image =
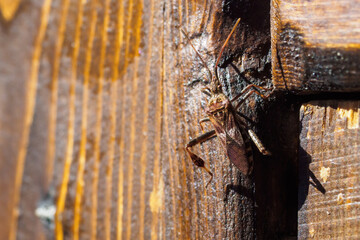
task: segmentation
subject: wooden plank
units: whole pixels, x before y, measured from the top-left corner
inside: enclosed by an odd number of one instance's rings
[[[272,52],[272,65],[273,83],[277,89],[291,91],[300,94],[305,94],[334,91],[349,92],[355,92],[360,90],[360,84],[358,80],[360,69],[359,65],[360,47],[360,1],[344,0],[339,1],[333,0],[300,1],[286,0],[273,0],[271,10],[271,30],[272,40],[271,44]]]
[[[325,100],[323,101],[313,101],[302,105],[300,113],[301,122],[299,176],[299,206],[298,235],[299,239],[358,239],[360,235],[360,192],[359,188],[360,178],[360,125],[359,121],[360,115],[360,101],[345,101]]]
[[[204,187],[208,179],[208,175],[193,165],[183,149],[187,142],[201,133],[198,121],[205,115],[200,104],[206,99],[200,90],[204,86],[203,79],[207,77],[204,67],[192,48],[176,26],[180,22],[191,37],[194,45],[203,57],[205,62],[213,64],[220,48],[235,21],[224,18],[214,13],[220,6],[216,5],[211,8],[211,4],[204,1],[204,6],[200,4],[185,6],[172,1],[165,11],[164,62],[164,93],[162,147],[162,165],[164,188],[163,214],[161,218],[161,228],[165,238],[198,239],[231,238],[239,239],[244,238],[253,239],[255,235],[253,184],[252,180],[240,176],[239,171],[228,161],[216,138],[194,149],[209,162],[214,175],[214,180],[208,188]],[[237,186],[241,185],[244,192],[231,190],[226,191],[227,186]],[[231,48],[227,49],[226,54],[234,48],[234,40],[230,44]],[[202,19],[197,19],[196,11],[201,13]],[[219,28],[223,32],[214,36],[212,32],[217,32]],[[241,31],[237,31],[234,35],[238,37]],[[205,54],[208,50],[212,54]],[[169,163],[163,162],[166,158]],[[175,7],[176,11],[172,11]]]
[[[11,109],[16,107],[17,111],[1,116],[1,136],[10,136],[6,139],[1,137],[1,152],[2,202],[10,206],[2,212],[3,219],[8,219],[14,213],[12,222],[4,222],[0,228],[0,238],[8,239],[11,224],[12,238],[31,239],[212,239],[220,238],[253,239],[257,236],[266,238],[293,233],[293,212],[288,209],[292,194],[294,176],[293,146],[297,146],[296,129],[285,131],[289,148],[272,144],[275,132],[297,117],[291,105],[268,108],[269,101],[263,101],[258,96],[250,97],[240,111],[249,118],[249,123],[274,154],[274,162],[255,151],[255,172],[250,178],[244,177],[230,162],[216,138],[197,147],[195,151],[210,163],[215,178],[209,187],[205,188],[208,176],[192,164],[184,149],[187,142],[202,132],[198,122],[204,115],[203,107],[207,99],[200,93],[205,84],[206,69],[180,31],[180,27],[188,32],[195,46],[211,69],[224,42],[238,17],[242,19],[222,57],[219,72],[224,91],[231,99],[250,83],[270,87],[270,44],[269,3],[261,1],[244,6],[232,0],[223,5],[220,1],[108,0],[46,0],[40,5],[34,0],[24,7],[13,20],[1,26],[5,37],[3,46],[12,46],[0,49],[1,56],[14,56],[8,61],[1,61],[0,68],[7,72],[4,90],[0,103],[1,109]],[[25,20],[34,4],[43,12],[38,18]],[[19,36],[26,51],[14,45],[5,45]],[[31,23],[32,32],[20,31],[23,23]],[[26,71],[13,75],[16,65],[22,65]],[[22,161],[16,159],[19,148],[23,155]],[[19,203],[13,201],[17,193]]]
[[[0,38],[1,45],[0,54],[1,62],[0,71],[2,72],[1,91],[1,101],[0,105],[1,113],[0,123],[1,127],[0,132],[1,137],[0,146],[0,160],[1,204],[2,208],[0,209],[2,222],[0,229],[0,239],[15,239],[17,231],[17,220],[20,214],[19,203],[21,187],[23,176],[31,126],[33,118],[36,96],[36,92],[43,41],[49,15],[50,1],[44,1],[42,7],[27,5],[23,7],[21,12],[14,18],[15,13],[20,2],[15,0],[13,4],[4,5],[6,1],[1,1],[1,9],[6,22],[2,18],[0,23],[1,39]],[[33,223],[34,229],[39,227],[39,221]],[[32,16],[31,13],[37,13]]]

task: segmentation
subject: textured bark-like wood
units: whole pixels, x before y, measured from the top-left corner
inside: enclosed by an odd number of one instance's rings
[[[298,235],[299,239],[358,239],[360,235],[360,212],[359,208],[360,198],[359,186],[360,182],[360,122],[360,101],[332,101],[313,101],[303,105],[300,112],[301,125],[299,171],[299,206]]]
[[[206,85],[206,70],[180,31],[180,26],[189,33],[195,46],[212,69],[219,51],[237,18],[241,17],[241,22],[223,55],[220,73],[225,92],[230,98],[236,96],[249,82],[267,87],[270,83],[269,2],[263,1],[243,4],[236,1],[211,1],[115,0],[53,0],[35,1],[29,0],[22,5],[11,21],[1,23],[0,69],[2,73],[0,107],[3,114],[0,119],[0,166],[1,210],[0,239],[139,239],[253,239],[257,236],[272,237],[289,229],[285,223],[288,219],[283,213],[288,205],[277,204],[290,198],[270,193],[269,189],[283,189],[283,164],[291,154],[284,156],[274,148],[278,160],[273,165],[268,158],[262,158],[255,152],[255,174],[249,178],[245,177],[231,164],[216,138],[194,149],[210,163],[215,179],[206,190],[207,174],[194,167],[184,150],[185,144],[201,132],[198,122],[204,115],[205,96],[201,94],[201,88]],[[253,96],[242,109],[254,129],[262,137],[268,134],[267,129],[273,125],[267,120],[266,103]],[[270,164],[278,170],[265,172],[264,167]],[[255,182],[259,183],[261,191],[255,193]],[[264,144],[269,145],[271,137],[264,137]],[[267,123],[259,127],[259,116]],[[272,177],[271,188],[267,177]],[[255,215],[260,216],[256,224]]]
[[[357,80],[360,72],[359,62],[360,56],[360,1],[346,0],[319,0],[313,1],[273,0],[271,10],[271,36],[273,84],[280,90],[287,90],[302,94],[334,91],[351,92],[360,90],[360,82]]]

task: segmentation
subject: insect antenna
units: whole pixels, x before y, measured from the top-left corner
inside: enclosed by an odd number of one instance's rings
[[[219,88],[220,84],[219,78],[218,75],[217,68],[223,52],[230,38],[235,30],[241,19],[240,17],[236,22],[230,33],[227,38],[222,47],[216,62],[214,69],[216,80],[214,81],[216,81],[214,85],[215,85],[215,88]]]
[[[207,70],[209,75],[209,79],[211,82],[212,78],[212,74],[210,70],[205,62],[202,58],[201,56],[195,48],[192,43],[191,40],[188,35],[185,31],[186,30],[180,29],[185,36],[188,40],[190,45],[193,49],[203,64]]]

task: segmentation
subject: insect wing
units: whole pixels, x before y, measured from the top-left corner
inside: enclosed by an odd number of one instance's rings
[[[241,128],[236,124],[236,120],[235,116],[231,111],[227,111],[223,124],[216,119],[210,118],[213,124],[218,137],[226,151],[226,153],[230,160],[243,174],[248,175],[251,171],[252,153],[250,144],[245,144],[242,134],[240,130]],[[247,149],[247,145],[249,145],[249,149]]]
[[[244,174],[247,175],[251,172],[250,165],[250,157],[251,157],[245,149],[244,146],[245,145],[241,145],[236,141],[228,135],[227,134],[226,145],[226,151],[227,155],[232,163]]]

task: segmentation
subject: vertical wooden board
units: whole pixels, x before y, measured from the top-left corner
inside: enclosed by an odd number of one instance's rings
[[[86,33],[82,31],[84,22],[84,4],[78,1],[69,1],[69,11],[67,19],[67,25],[65,33],[64,46],[65,52],[69,43],[72,49],[69,49],[69,55],[71,59],[70,75],[68,92],[69,92],[67,109],[68,113],[67,145],[65,155],[63,159],[63,175],[56,204],[58,212],[62,211],[60,219],[63,225],[64,239],[68,238],[77,239],[77,218],[78,214],[74,211],[76,199],[81,192],[78,188],[77,182],[81,184],[81,180],[78,173],[82,170],[83,147],[81,143],[83,130],[83,121],[87,119],[81,115],[85,110],[82,105],[83,101],[84,86],[83,81],[84,77],[83,70],[83,65],[85,57],[86,42],[85,37]],[[56,222],[56,235],[60,231]],[[64,187],[66,190],[66,197],[62,198],[62,194],[65,194]],[[59,203],[64,200],[64,207]],[[66,180],[66,173],[70,174]],[[66,166],[69,162],[70,166]],[[59,220],[55,218],[57,222]]]
[[[142,154],[148,155],[143,148],[147,140],[144,136],[144,124],[148,124],[144,121],[146,112],[150,107],[148,98],[145,101],[145,92],[149,87],[149,69],[145,70],[147,64],[150,64],[147,56],[148,52],[143,52],[142,45],[146,38],[142,27],[145,21],[144,16],[146,1],[139,0],[137,1],[129,1],[125,11],[127,11],[128,15],[125,21],[125,52],[124,59],[125,63],[123,63],[125,73],[122,79],[122,97],[123,105],[122,114],[124,114],[123,121],[120,150],[122,161],[122,169],[123,179],[122,186],[119,185],[123,192],[122,197],[122,206],[117,206],[122,208],[122,219],[118,218],[122,225],[122,231],[118,230],[118,235],[126,239],[134,239],[138,238],[142,239],[144,236],[144,219],[143,215],[144,209],[141,205],[146,203],[143,197],[145,189],[141,179],[146,176],[141,174],[144,163],[142,165]]]
[[[97,168],[98,180],[97,184],[93,189],[96,193],[95,197],[97,202],[96,217],[96,230],[95,239],[110,239],[111,229],[110,231],[111,217],[110,215],[111,203],[112,169],[115,137],[112,135],[116,133],[114,129],[116,118],[113,114],[114,106],[114,97],[118,93],[115,84],[119,79],[113,81],[112,77],[118,69],[113,66],[115,64],[115,55],[118,51],[115,46],[117,46],[116,37],[120,30],[117,26],[117,1],[110,1],[99,1],[98,3],[102,10],[99,16],[101,45],[101,57],[100,68],[97,82],[97,89],[98,119],[97,126],[98,148],[97,152],[98,170]]]
[[[29,141],[29,150],[27,154],[20,204],[19,238],[94,239],[209,239],[218,238],[253,239],[256,235],[264,236],[255,232],[256,225],[263,231],[267,219],[272,219],[271,227],[279,222],[262,197],[260,209],[271,213],[262,215],[261,225],[255,223],[255,207],[254,178],[245,178],[230,162],[216,138],[195,148],[196,152],[209,162],[215,178],[208,188],[203,187],[208,180],[208,175],[194,166],[184,151],[187,142],[202,133],[197,121],[205,115],[203,110],[207,99],[201,93],[201,88],[206,85],[206,72],[203,65],[180,31],[180,26],[189,33],[193,43],[211,70],[222,45],[238,17],[242,19],[221,59],[219,71],[225,94],[233,98],[247,85],[251,83],[268,86],[270,81],[269,35],[268,4],[264,1],[246,4],[230,1],[223,3],[219,1],[108,0],[104,1],[92,0],[46,0],[41,7],[51,18],[46,29],[47,17],[41,20],[42,32],[45,36],[45,41],[36,40],[36,46],[44,52],[36,58],[41,62],[38,88],[34,118]],[[256,97],[249,99],[241,110],[255,126],[260,121],[258,112],[266,109],[266,103]],[[12,153],[13,140],[21,135],[18,129],[10,129],[15,134],[7,146]],[[261,182],[267,180],[259,176],[264,170],[259,169],[255,181]],[[8,171],[9,161],[5,162],[1,171]],[[23,101],[13,103],[20,108],[24,105]],[[253,128],[263,131],[268,125]],[[21,122],[22,116],[11,117]],[[39,215],[34,213],[39,210],[47,210]],[[5,195],[4,200],[9,200],[12,196]],[[56,207],[56,214],[52,217],[52,212]],[[268,135],[266,131],[258,135]]]
[[[16,1],[11,4],[3,1],[1,3],[1,9],[4,18],[1,17],[0,24],[1,45],[0,54],[1,89],[0,110],[1,114],[0,121],[1,128],[0,133],[1,137],[0,144],[0,187],[2,191],[0,201],[2,207],[0,211],[2,222],[0,229],[0,239],[15,239],[16,235],[18,219],[20,212],[18,207],[24,170],[31,125],[34,111],[36,96],[36,90],[38,78],[41,50],[48,19],[49,1],[40,1],[40,5],[33,1],[24,2],[21,9],[17,10],[20,2]]]
[[[278,96],[275,102],[271,102],[270,106],[266,109],[260,108],[261,113],[259,117],[257,126],[258,134],[264,144],[272,153],[271,157],[262,157],[259,152],[255,160],[256,212],[257,239],[294,239],[297,235],[297,209],[298,161],[299,131],[298,127],[299,123],[299,106],[289,99]]]
[[[358,239],[360,235],[359,202],[360,166],[359,162],[360,156],[360,122],[360,101],[345,101],[325,100],[323,101],[313,101],[303,105],[300,112],[301,128],[300,142],[299,201],[298,238],[303,239],[311,238],[318,239]]]
[[[29,138],[29,143],[27,153],[19,203],[19,209],[20,213],[18,221],[18,226],[16,230],[17,239],[46,239],[53,235],[50,222],[46,222],[49,216],[48,213],[54,210],[53,200],[48,191],[52,179],[53,169],[53,160],[48,158],[48,153],[49,145],[51,145],[49,116],[50,110],[52,104],[50,100],[51,96],[51,91],[50,87],[52,78],[52,67],[53,49],[56,40],[50,36],[57,30],[56,19],[48,20],[43,14],[41,22],[46,20],[47,27],[44,31],[44,38],[41,47],[42,54],[39,60],[39,70],[35,109],[34,110],[34,117]],[[44,1],[42,7],[43,11],[48,15],[56,16],[61,10],[52,8],[51,1]]]
[[[62,32],[59,30],[58,37],[63,39],[63,43],[58,45],[59,49],[55,54],[58,59],[59,74],[57,80],[53,80],[57,86],[58,91],[53,92],[58,97],[56,113],[57,118],[54,123],[56,131],[55,160],[55,171],[53,185],[56,190],[54,202],[56,207],[55,222],[55,237],[62,240],[64,236],[73,236],[72,232],[68,228],[73,225],[74,215],[72,211],[67,208],[73,201],[72,196],[74,196],[72,179],[76,176],[77,161],[76,161],[79,144],[81,129],[81,118],[79,112],[81,104],[81,98],[82,88],[76,88],[79,83],[81,87],[81,72],[79,68],[79,59],[82,35],[81,30],[83,11],[83,5],[76,0],[71,0],[62,4],[63,11],[60,18],[59,29],[63,28]]]
[[[72,230],[73,239],[90,239],[96,229],[91,227],[92,221],[94,217],[92,207],[94,206],[93,197],[96,193],[92,187],[94,181],[95,163],[96,142],[97,130],[97,116],[99,115],[97,106],[100,93],[97,94],[97,86],[98,81],[97,74],[99,72],[98,58],[93,57],[100,53],[101,47],[95,44],[96,31],[102,23],[98,22],[99,13],[96,11],[97,1],[93,0],[86,3],[83,7],[83,11],[82,36],[83,41],[80,44],[80,56],[79,63],[82,67],[79,67],[82,77],[79,78],[80,89],[82,85],[82,94],[79,94],[81,107],[76,107],[81,109],[81,113],[79,113],[78,118],[81,119],[81,127],[77,130],[81,131],[79,134],[80,140],[78,153],[75,156],[75,161],[77,162],[76,177],[73,184],[73,190],[76,193],[72,195],[72,203],[74,204],[69,207],[69,211],[72,211],[74,216]]]
[[[255,237],[254,188],[253,179],[244,177],[226,156],[225,150],[221,148],[217,139],[211,140],[193,149],[209,163],[214,174],[214,179],[207,189],[205,186],[209,178],[208,174],[194,166],[183,149],[188,141],[201,134],[201,130],[198,121],[205,116],[204,108],[208,98],[201,92],[201,88],[206,86],[207,76],[206,69],[184,36],[179,30],[178,25],[187,31],[194,45],[211,69],[213,69],[216,58],[237,17],[245,15],[243,21],[236,30],[221,60],[221,80],[225,91],[228,96],[233,97],[248,83],[266,84],[265,80],[254,77],[252,70],[261,72],[261,76],[265,75],[266,56],[269,50],[266,46],[268,39],[266,35],[266,23],[257,25],[246,16],[253,8],[241,11],[241,4],[230,1],[223,5],[219,2],[198,2],[178,5],[176,1],[166,2],[165,14],[164,65],[164,117],[162,149],[165,192],[164,220],[166,238],[173,238],[209,239],[218,238],[251,239]],[[212,129],[210,123],[204,131]],[[252,112],[250,108],[244,107],[248,112]],[[256,35],[258,41],[253,41]],[[229,66],[231,61],[233,68]]]
[[[157,9],[161,9],[165,6],[163,1],[150,1],[151,4],[144,4],[145,10],[148,5],[150,10],[146,11],[151,15],[144,14],[149,20],[144,19],[144,27],[147,23],[148,28],[144,28],[144,32],[147,37],[144,44],[144,51],[147,57],[146,76],[146,81],[148,84],[144,97],[148,97],[145,101],[148,105],[149,110],[145,110],[146,105],[144,105],[144,111],[145,117],[144,130],[147,129],[147,132],[141,132],[148,143],[143,143],[143,147],[141,151],[146,151],[148,157],[141,155],[142,161],[141,165],[142,171],[141,180],[144,190],[143,196],[144,200],[140,203],[144,205],[142,211],[143,223],[144,239],[160,239],[163,235],[163,230],[160,226],[161,221],[162,209],[161,209],[164,197],[164,181],[161,172],[161,138],[162,130],[163,98],[163,58],[164,36],[164,30],[163,25],[156,26],[164,20],[163,12],[157,11]]]
[[[76,179],[76,184],[83,180],[82,193],[77,190],[76,193],[81,200],[77,206],[80,210],[79,217],[79,226],[78,233],[73,232],[74,236],[83,239],[96,239],[98,235],[98,219],[103,220],[103,214],[99,215],[99,208],[102,214],[104,211],[104,194],[99,192],[99,183],[105,176],[100,174],[101,166],[105,165],[107,161],[103,157],[102,152],[107,151],[106,147],[108,146],[106,137],[102,142],[102,132],[107,130],[106,124],[109,120],[103,118],[103,105],[103,86],[110,81],[109,75],[104,72],[106,62],[108,17],[109,11],[110,1],[101,1],[93,0],[89,7],[91,10],[91,29],[89,26],[89,38],[86,47],[88,52],[86,58],[88,67],[88,99],[83,99],[84,111],[87,106],[87,116],[82,115],[87,119],[87,127],[81,131],[86,131],[86,136],[84,136],[86,143],[86,150],[84,162],[85,166],[82,178],[79,170]],[[106,188],[104,184],[101,184],[102,189]],[[84,68],[84,78],[86,76]],[[88,103],[86,107],[84,101]],[[104,161],[104,165],[100,164]],[[84,88],[86,87],[84,81]]]
[[[354,92],[360,89],[358,77],[360,71],[358,62],[360,51],[359,49],[360,39],[359,31],[360,1],[344,0],[339,1],[333,0],[300,1],[286,0],[273,0],[271,8],[271,31],[272,65],[273,83],[277,89],[291,91],[302,94],[306,94],[320,92],[339,91]]]

